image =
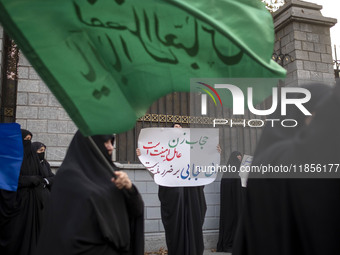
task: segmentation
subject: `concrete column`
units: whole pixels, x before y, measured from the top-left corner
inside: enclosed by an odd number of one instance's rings
[[[330,36],[330,28],[336,24],[337,20],[332,18],[325,17],[320,13],[323,6],[298,0],[287,0],[285,5],[273,14],[276,38],[274,52],[277,54],[281,53],[290,55],[293,61],[287,60],[283,60],[283,67],[287,69],[287,77],[285,81],[285,86],[300,86],[306,83],[322,81],[328,84],[334,84],[335,79],[332,61],[332,50]]]

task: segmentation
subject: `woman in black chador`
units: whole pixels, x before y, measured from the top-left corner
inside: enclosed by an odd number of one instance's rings
[[[169,255],[202,255],[204,251],[203,234],[202,230],[207,207],[204,192],[204,186],[184,187],[173,187],[159,186],[158,195],[160,202],[162,222],[165,230],[165,237]],[[174,122],[173,127],[176,128],[183,128],[180,124]],[[138,157],[141,155],[140,149],[138,147],[136,151]]]
[[[31,148],[31,143],[32,133],[27,130],[22,129],[24,155],[19,177],[18,187],[17,192],[11,192],[1,191],[0,204],[0,255],[32,255],[37,244],[42,222],[42,213],[44,208],[43,201],[44,193],[48,191],[44,187],[44,181],[41,174],[41,168],[37,154]]]
[[[233,255],[327,255],[340,254],[340,246],[339,242],[340,232],[340,183],[339,174],[335,177],[330,164],[340,164],[340,137],[339,133],[340,119],[339,111],[340,107],[340,83],[333,90],[325,85],[314,85],[304,87],[311,92],[311,100],[303,105],[314,115],[305,117],[293,104],[287,111],[287,116],[274,116],[270,119],[296,119],[299,124],[293,128],[276,127],[266,126],[255,153],[253,166],[278,166],[296,167],[297,172],[273,173],[268,173],[262,176],[250,173],[247,186],[246,201],[243,209],[239,227],[237,231],[233,249]],[[318,165],[325,173],[319,175],[312,172]],[[309,171],[298,175],[300,166]]]
[[[164,226],[167,246],[169,255],[177,255],[181,254],[190,255],[202,255],[204,251],[203,234],[202,229],[207,208],[204,192],[204,186],[188,187],[171,187],[159,186],[158,196],[161,204],[161,212],[162,222]],[[183,128],[180,124],[176,123],[172,126],[175,128]]]
[[[40,142],[33,142],[32,145],[32,150],[36,152],[38,154],[38,158],[39,158],[42,170],[42,176],[46,184],[45,184],[48,189],[50,190],[53,184],[54,175],[51,170],[50,165],[46,159],[45,160],[46,145]]]
[[[55,177],[50,199],[46,221],[42,230],[36,254],[41,255],[79,254],[90,255],[144,255],[144,235],[143,231],[144,223],[143,218],[144,206],[140,194],[125,173],[120,171],[111,172],[114,167],[111,159],[113,136],[93,136],[94,145],[89,137],[85,137],[78,131],[75,135],[70,145],[65,158]]]
[[[223,175],[221,182],[220,195],[220,216],[219,237],[217,245],[217,252],[231,252],[233,244],[234,237],[239,216],[241,209],[241,183],[240,179],[238,175],[229,176],[227,172]],[[233,151],[231,154],[227,163],[227,166],[233,167],[233,171],[239,172],[239,170],[242,158],[242,154],[237,151]]]

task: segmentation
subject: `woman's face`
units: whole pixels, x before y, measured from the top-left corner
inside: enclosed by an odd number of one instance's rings
[[[30,134],[29,134],[23,139],[26,140],[31,140],[31,138],[32,138]]]
[[[174,127],[175,128],[181,128],[183,127],[179,124],[175,124]]]
[[[239,160],[240,162],[242,159],[242,155],[237,155],[237,157]]]
[[[37,153],[44,153],[45,151],[45,147],[44,146],[40,147],[37,151]]]
[[[104,143],[104,145],[107,150],[109,155],[112,155],[114,147],[113,149],[113,147],[111,139],[107,141]]]

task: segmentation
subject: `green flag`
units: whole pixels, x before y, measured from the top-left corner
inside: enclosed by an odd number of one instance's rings
[[[5,29],[13,38],[33,66],[84,135],[123,132],[132,128],[139,117],[143,116],[152,103],[159,98],[174,91],[190,91],[190,78],[249,77],[285,77],[285,70],[271,60],[274,38],[273,22],[271,15],[259,0],[221,0],[217,1],[195,0],[72,0],[0,0],[0,20]]]

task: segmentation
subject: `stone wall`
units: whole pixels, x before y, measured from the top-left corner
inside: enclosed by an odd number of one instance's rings
[[[33,134],[33,140],[43,142],[47,147],[47,159],[51,164],[53,166],[59,166],[65,155],[68,146],[74,134],[77,129],[73,122],[47,87],[20,51],[18,70],[18,89],[17,98],[16,121],[18,123],[24,128],[30,130]]]
[[[318,82],[322,81],[328,84],[334,84],[334,73],[332,59],[332,52],[330,36],[330,28],[336,24],[336,19],[324,17],[321,13],[322,6],[315,4],[297,0],[287,0],[285,5],[280,8],[273,16],[276,35],[276,39],[274,52],[278,54],[281,53],[290,55],[293,61],[288,60],[283,62],[283,67],[287,69],[287,76],[285,82],[285,86],[299,86],[311,82]]]

